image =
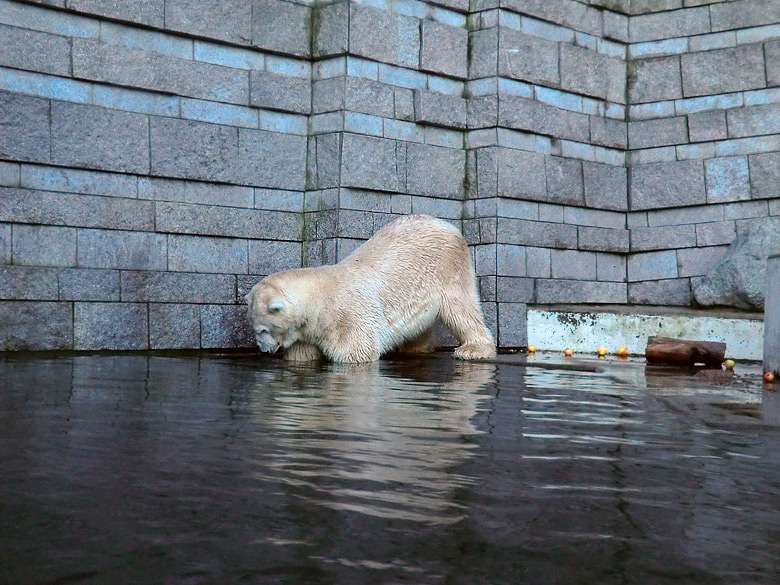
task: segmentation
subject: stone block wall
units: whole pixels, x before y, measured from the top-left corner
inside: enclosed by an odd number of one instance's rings
[[[158,0],[107,2],[88,0],[0,0],[0,349],[154,349],[252,346],[241,297],[264,275],[285,268],[337,262],[397,215],[426,212],[459,224],[471,245],[486,315],[502,347],[525,346],[527,304],[584,303],[689,305],[692,281],[706,272],[746,222],[780,212],[777,178],[780,173],[780,15],[775,1],[591,0],[361,0],[326,2],[271,0]]]

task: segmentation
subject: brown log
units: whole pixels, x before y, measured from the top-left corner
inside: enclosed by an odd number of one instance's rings
[[[645,356],[648,362],[687,365],[693,365],[697,363],[703,363],[709,365],[718,365],[723,362],[726,350],[726,344],[719,342],[685,340],[665,337],[651,336],[648,340]]]

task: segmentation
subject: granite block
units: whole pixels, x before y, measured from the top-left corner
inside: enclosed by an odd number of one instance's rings
[[[726,112],[722,110],[707,111],[699,112],[688,115],[688,125],[689,137],[691,142],[699,142],[717,140],[723,140],[727,137]]]
[[[250,74],[250,105],[261,108],[306,114],[311,113],[311,81],[306,78],[278,74],[266,71],[260,71],[252,70]]]
[[[669,279],[663,280],[630,283],[628,287],[628,302],[633,304],[654,305],[690,306],[692,299],[691,288],[689,279]]]
[[[778,196],[778,185],[780,185],[780,152],[771,152],[752,155],[748,157],[749,162],[751,191],[753,199],[774,198]]]
[[[521,246],[500,244],[496,248],[496,274],[503,276],[521,277],[526,276],[526,261],[525,248]]]
[[[536,283],[536,302],[541,304],[574,303],[603,304],[624,304],[627,299],[627,287],[625,283],[619,282],[605,282],[573,280],[539,279]]]
[[[139,114],[107,109],[99,107],[61,102],[51,102],[51,159],[53,163],[67,166],[145,174],[149,172],[149,122],[147,116]]]
[[[235,174],[233,168],[238,151],[238,129],[199,122],[153,117],[150,124],[151,138],[151,175],[229,182]]]
[[[559,53],[557,43],[526,34],[506,27],[500,27],[499,32],[498,65],[498,76],[549,86],[558,87],[561,82],[560,76]]]
[[[347,52],[349,43],[348,37],[349,25],[349,3],[342,2],[321,6],[315,6],[312,18],[312,52],[314,56],[320,58],[333,55],[340,55]]]
[[[168,239],[168,270],[186,272],[229,274],[248,274],[247,240],[238,239],[190,236],[178,236],[170,235]]]
[[[22,165],[21,172],[21,180],[17,179],[17,184],[28,189],[97,195],[103,195],[127,198],[136,198],[138,191],[138,180],[135,176],[101,172],[33,165]]]
[[[545,201],[548,199],[547,192],[545,168],[545,156],[541,154],[505,148],[482,150],[478,152],[478,165],[480,157],[495,157],[497,178],[490,174],[489,160],[479,167],[479,180],[495,182],[498,196],[521,199],[526,198]],[[487,192],[487,187],[484,189],[480,188],[480,193]]]
[[[346,77],[345,86],[344,108],[349,111],[390,118],[394,117],[394,92],[392,86],[363,78]]]
[[[678,250],[677,255],[679,267],[679,277],[705,276],[720,262],[729,246],[715,246],[717,247],[695,248],[690,248]]]
[[[259,48],[281,53],[306,57],[310,54],[311,7],[280,0],[252,0],[252,45]]]
[[[630,42],[635,43],[670,38],[682,37],[702,34],[710,32],[709,9],[705,6],[681,10],[632,16],[629,23],[629,36]]]
[[[641,149],[672,145],[684,144],[688,143],[687,121],[685,116],[666,118],[628,122],[628,132],[629,148],[634,149]]]
[[[0,266],[0,299],[6,300],[57,300],[58,296],[57,269],[52,268],[43,268],[24,266]]]
[[[577,245],[577,226],[572,225],[504,218],[498,218],[497,233],[498,242],[519,245],[549,248],[575,249]]]
[[[682,88],[680,62],[680,57],[675,55],[661,58],[634,60],[628,64],[628,78],[627,82],[629,102],[633,104],[682,98]]]
[[[591,143],[617,149],[626,149],[628,144],[627,124],[621,120],[616,120],[599,116],[591,116],[590,121]]]
[[[70,267],[76,265],[76,229],[72,228],[18,224],[13,226],[13,263],[20,265]]]
[[[148,312],[146,304],[137,303],[76,302],[74,309],[74,350],[143,350],[149,348]]]
[[[649,280],[658,280],[678,277],[677,255],[675,250],[670,250],[666,251],[658,251],[633,254],[628,257],[627,269],[628,281],[633,282]]]
[[[465,174],[465,151],[461,150],[413,143],[408,143],[407,148],[407,192],[411,194],[458,199],[462,199],[465,194],[464,178]]]
[[[425,124],[450,128],[462,129],[466,127],[466,100],[457,96],[422,90],[414,90],[414,122],[421,124]]]
[[[204,204],[246,208],[254,207],[255,190],[250,187],[176,180],[151,177],[140,177],[138,181],[138,199]]]
[[[0,351],[41,350],[66,350],[73,349],[73,310],[72,303],[62,302],[32,302],[6,301],[0,303]],[[45,323],[45,327],[40,326]]]
[[[729,138],[744,137],[773,134],[780,134],[780,103],[774,103],[730,110],[726,112],[728,123],[728,130]]]
[[[0,224],[0,264],[11,264],[12,258],[12,226],[9,224]]]
[[[706,202],[706,197],[703,166],[702,161],[698,160],[659,163],[633,167],[630,179],[630,197],[632,210],[654,209],[690,205],[702,204]]]
[[[763,50],[760,44],[742,46],[682,55],[681,62],[684,97],[703,96],[755,89],[766,87],[766,82]]]
[[[590,208],[623,211],[628,210],[627,169],[620,167],[583,161],[582,165],[583,169],[584,192],[585,204]]]
[[[401,192],[405,190],[406,184],[406,144],[398,141],[352,134],[345,134],[343,138],[343,145],[341,161],[341,180],[343,186],[362,188],[380,191],[390,191]]]
[[[164,0],[115,0],[111,2],[106,2],[102,0],[68,0],[68,8],[72,10],[138,23],[158,28],[163,28],[165,19]]]
[[[262,274],[266,275],[283,270],[302,267],[302,246],[300,242],[294,242],[263,240],[250,240],[248,250],[249,272],[253,274]]]
[[[499,40],[498,27],[494,27],[489,29],[474,31],[469,34],[470,56],[468,67],[469,79],[479,79],[498,75],[498,53]]]
[[[711,13],[712,27],[714,31],[735,29],[777,23],[780,19],[780,7],[774,0],[744,0],[742,1],[734,1],[721,4],[713,4],[710,9]]]
[[[121,271],[121,300],[135,302],[161,302],[231,304],[235,302],[235,277],[231,275],[164,272]]]
[[[96,227],[125,230],[152,230],[154,226],[154,211],[152,202],[110,197],[98,197],[21,189],[0,188],[0,221],[71,226],[78,227]]]
[[[58,276],[59,288],[59,299],[71,301],[120,301],[120,271],[113,270],[69,268],[60,271]]]
[[[545,158],[545,172],[547,187],[547,194],[546,201],[552,203],[582,205],[584,200],[582,164],[579,160],[549,156]]]
[[[181,304],[164,304],[150,303],[149,308],[149,341],[150,349],[156,350],[173,349],[200,349],[200,309],[197,305]]]
[[[208,0],[165,0],[165,28],[240,45],[250,45],[252,38],[252,2],[245,0],[222,0],[215,2]]]
[[[255,348],[254,333],[249,322],[246,307],[241,305],[232,306],[222,305],[202,305],[200,311],[201,348],[233,348],[237,347],[250,348]]]
[[[498,310],[498,345],[503,348],[520,347],[524,347],[528,345],[527,332],[527,307],[525,303],[502,302],[497,304]]]
[[[239,132],[237,183],[261,187],[303,191],[305,186],[307,142],[306,136],[285,134],[260,130],[241,128]]]
[[[0,25],[0,65],[8,67],[62,76],[70,76],[70,43],[66,37],[12,27]]]
[[[585,143],[589,142],[590,136],[590,127],[589,116],[576,112],[567,111],[535,101],[518,97],[501,95],[499,99],[499,126],[562,138]]]
[[[696,225],[697,246],[702,247],[709,246],[728,245],[732,243],[736,237],[736,222],[732,220],[719,222],[705,223]]]
[[[597,265],[595,252],[572,250],[551,250],[551,274],[553,279],[596,280],[597,274],[596,266]]]
[[[184,96],[243,105],[248,103],[249,95],[247,71],[146,50],[137,50],[87,39],[73,39],[73,74],[77,78],[171,93]]]
[[[767,85],[770,87],[774,87],[780,85],[780,40],[765,43],[765,53],[767,80]]]
[[[626,257],[622,255],[606,253],[597,253],[597,278],[599,281],[616,282],[626,282],[627,278],[626,265]]]
[[[578,249],[585,250],[609,252],[620,252],[624,253],[629,251],[629,230],[623,229],[610,228],[586,226],[580,226],[578,229]]]
[[[708,203],[719,203],[738,200],[746,200],[751,198],[748,164],[747,156],[724,157],[705,160],[705,171]]]
[[[166,270],[168,249],[166,235],[144,232],[115,231],[82,229],[78,231],[77,248],[78,267],[138,270]]]
[[[610,80],[609,73],[609,66],[611,59],[606,56],[588,48],[562,43],[560,51],[560,63],[561,79],[560,84],[562,88],[581,94],[592,96],[603,99],[607,98]]]
[[[504,276],[500,276],[495,279],[495,300],[501,303],[530,303],[534,302],[534,279],[530,278],[517,278]],[[482,296],[483,300],[489,300]],[[484,279],[489,277],[481,277]]]
[[[421,40],[420,65],[420,70],[442,74],[463,79],[467,76],[468,57],[468,32],[463,28],[447,25],[431,19],[423,19],[421,23],[421,29],[420,36]]]
[[[697,246],[696,232],[694,224],[683,225],[633,228],[630,232],[631,248],[631,252],[640,252],[656,250],[676,249]]]
[[[50,106],[48,100],[40,99],[12,93],[0,92],[0,128],[4,128],[0,135],[0,158],[23,161],[49,162],[51,146],[50,135]]]
[[[349,49],[351,54],[382,62],[415,69],[419,66],[420,46],[420,21],[416,18],[403,15],[361,4],[351,4],[349,24]]]

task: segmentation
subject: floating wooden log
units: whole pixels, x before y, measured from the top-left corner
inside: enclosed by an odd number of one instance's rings
[[[720,365],[724,360],[727,344],[720,342],[685,340],[665,337],[651,336],[648,340],[645,356],[647,361],[653,363],[661,363],[685,365],[693,365],[697,363],[703,363],[709,365]]]

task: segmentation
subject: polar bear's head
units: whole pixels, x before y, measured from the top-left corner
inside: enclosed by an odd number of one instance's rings
[[[295,317],[294,307],[290,299],[283,289],[270,283],[265,279],[254,286],[245,297],[248,307],[249,317],[254,330],[256,342],[262,352],[274,352],[281,348],[288,348],[300,338],[300,328]]]

